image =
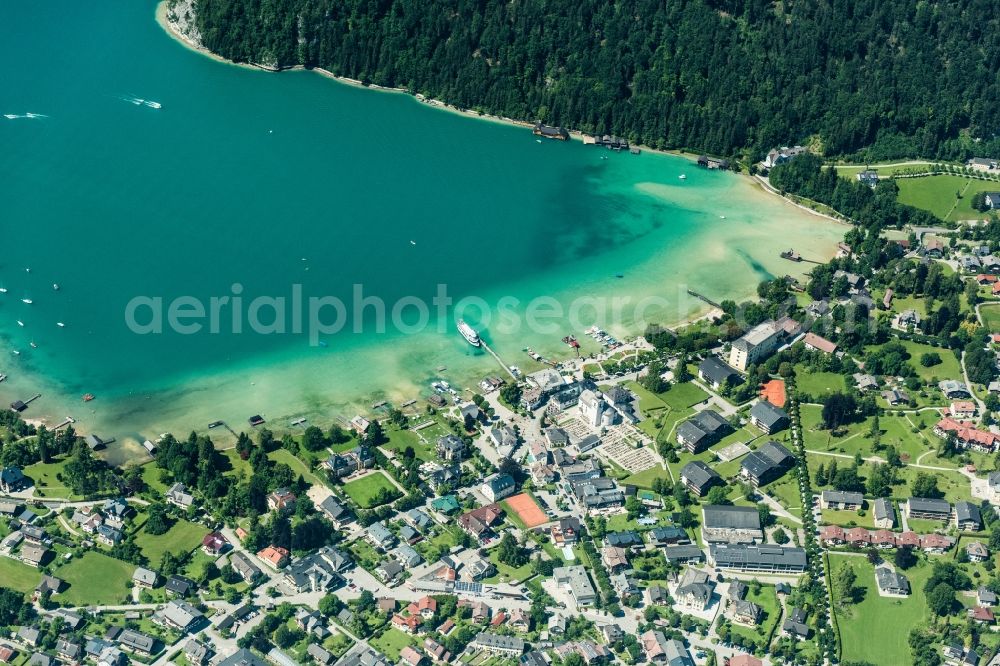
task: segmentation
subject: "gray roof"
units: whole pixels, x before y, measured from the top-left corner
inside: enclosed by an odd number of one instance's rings
[[[319,507],[321,511],[327,514],[331,519],[338,520],[345,518],[350,515],[350,510],[343,505],[335,496],[330,495],[320,503]]]
[[[125,629],[117,636],[117,641],[122,645],[130,648],[142,650],[148,652],[152,652],[156,643],[156,639],[143,633],[130,629]]]
[[[335,666],[389,666],[389,663],[385,656],[373,649],[367,643],[361,642],[356,644],[352,647],[337,661]]]
[[[380,521],[368,525],[367,533],[372,539],[381,544],[388,543],[394,541],[394,537],[390,530]]]
[[[775,426],[782,420],[788,418],[787,414],[781,409],[764,400],[759,400],[750,411],[751,418],[765,425],[770,428]]]
[[[220,662],[217,666],[269,666],[268,662],[257,656],[247,649],[239,649],[236,653]]]
[[[980,509],[972,503],[965,501],[960,501],[955,504],[955,509],[956,519],[958,523],[969,522],[974,522],[982,526],[982,521]]]
[[[799,548],[764,545],[755,546],[739,544],[711,545],[712,558],[718,566],[733,566],[738,567],[744,564],[773,565],[794,568],[806,568],[806,555],[804,550]]]
[[[486,483],[494,494],[514,487],[515,483],[514,478],[507,474],[499,474],[487,480]]]
[[[863,503],[863,494],[859,492],[828,490],[822,491],[823,501],[847,504],[857,504],[859,505]]]
[[[703,462],[695,460],[690,462],[683,467],[681,471],[681,477],[685,479],[690,483],[699,488],[704,488],[709,484],[715,481],[721,481],[722,477]]]
[[[877,584],[880,589],[884,591],[892,590],[894,591],[901,590],[909,594],[910,588],[909,581],[903,575],[884,566],[880,566],[875,569],[875,575]]]
[[[891,501],[887,498],[877,498],[873,504],[874,520],[880,520],[891,519],[895,522],[895,513]]]
[[[519,637],[499,635],[486,632],[481,632],[476,637],[474,641],[475,645],[482,647],[496,648],[498,649],[524,651],[525,641]]]
[[[727,506],[721,505],[707,505],[703,507],[704,527],[710,529],[761,529],[759,511],[752,507]]]
[[[703,558],[704,554],[700,547],[694,544],[682,544],[684,545],[669,546],[664,549],[664,555],[667,561],[687,561],[693,559],[699,559]]]
[[[699,373],[708,381],[713,384],[724,384],[729,381],[732,377],[739,376],[738,372],[733,368],[716,357],[709,355],[699,365]]]
[[[907,501],[909,509],[913,511],[946,514],[951,514],[951,505],[946,501],[942,499],[928,498],[910,497]]]

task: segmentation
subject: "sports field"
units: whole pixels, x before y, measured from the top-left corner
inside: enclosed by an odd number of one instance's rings
[[[518,519],[528,528],[533,528],[550,521],[548,517],[537,504],[533,497],[526,493],[522,493],[509,497],[504,502],[505,507],[516,514]]]

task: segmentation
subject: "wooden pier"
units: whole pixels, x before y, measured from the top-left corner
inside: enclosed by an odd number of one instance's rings
[[[701,294],[690,289],[688,289],[687,292],[690,296],[694,297],[712,306],[720,309],[723,307],[718,303]]]
[[[63,421],[53,427],[52,430],[58,430],[70,424],[75,423],[75,419],[71,416],[67,416]]]
[[[506,373],[516,382],[518,379],[516,375],[512,372],[510,368],[492,348],[485,342],[481,340],[481,345],[488,353],[494,357],[496,361],[500,364]]]

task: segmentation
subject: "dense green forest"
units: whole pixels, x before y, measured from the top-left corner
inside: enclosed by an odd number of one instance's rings
[[[196,0],[196,24],[205,47],[231,60],[283,67],[301,64],[379,85],[403,87],[462,107],[529,120],[540,120],[589,132],[616,133],[655,147],[688,149],[759,158],[771,147],[808,142],[828,155],[852,155],[866,159],[912,156],[958,159],[977,153],[1000,153],[1000,16],[990,0],[813,0],[772,2],[768,0],[432,0]]]

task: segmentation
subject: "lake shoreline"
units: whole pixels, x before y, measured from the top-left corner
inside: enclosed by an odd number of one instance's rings
[[[379,92],[402,94],[428,106],[465,117],[529,129],[533,127],[532,123],[523,120],[461,108],[435,98],[430,98],[402,87],[388,87],[365,83],[359,80],[337,75],[322,68],[307,68],[301,65],[289,67],[274,67],[257,63],[240,63],[222,57],[185,35],[167,16],[167,0],[160,0],[156,9],[156,21],[169,36],[185,47],[218,62],[241,68],[272,73],[291,71],[311,71],[336,82],[353,87]],[[766,185],[757,177],[740,172],[731,172],[752,184],[755,189],[770,198],[775,197],[811,215],[849,226],[845,220],[803,206],[782,195],[779,191]],[[633,146],[641,151],[682,158],[694,164],[698,158],[694,154],[679,150],[667,150],[641,145]],[[575,130],[568,130],[570,135],[582,141],[588,134]]]
[[[426,395],[428,383],[447,365],[447,380],[472,389],[485,374],[497,374],[500,368],[487,358],[466,358],[467,350],[452,343],[451,336],[384,343],[376,339],[348,350],[378,364],[362,367],[344,360],[340,349],[332,361],[310,360],[290,346],[271,356],[256,356],[232,369],[219,371],[222,366],[194,368],[179,374],[164,374],[131,389],[129,373],[104,386],[89,380],[61,384],[57,379],[87,376],[36,366],[4,390],[26,395],[41,391],[48,399],[32,407],[31,417],[57,423],[67,414],[77,415],[79,432],[117,438],[112,454],[123,462],[144,458],[140,442],[162,432],[206,432],[205,424],[220,418],[246,430],[246,417],[259,412],[281,431],[291,417],[307,416],[325,424],[335,417],[370,412],[373,403],[387,398],[396,403]],[[659,199],[666,229],[672,216],[697,211],[676,235],[646,242],[639,258],[619,248],[621,258],[602,262],[597,270],[569,276],[555,271],[527,277],[531,289],[505,282],[484,292],[491,302],[504,293],[531,294],[537,290],[571,299],[579,294],[615,292],[604,288],[609,281],[633,297],[655,295],[670,299],[673,309],[656,322],[675,329],[714,315],[706,304],[691,304],[678,279],[718,300],[751,298],[757,280],[789,273],[800,275],[801,267],[779,261],[777,243],[791,243],[812,258],[826,260],[836,252],[834,236],[843,237],[843,232],[820,223],[814,212],[808,219],[785,198],[772,196],[751,178],[729,179],[722,173],[689,170],[693,155],[649,149],[650,156],[609,156],[602,150],[578,161],[623,167],[637,175],[619,190],[609,185],[607,201],[619,208],[634,205],[640,222],[656,221],[647,197]],[[491,340],[510,361],[523,366],[525,343],[552,359],[570,360],[572,352],[557,340],[567,330],[543,339],[522,334]],[[183,45],[219,62],[254,69],[269,69],[231,63],[200,48],[168,25],[166,3],[157,6],[158,28],[147,25],[150,32],[163,29]],[[526,128],[531,124],[462,110],[418,97],[417,101],[460,115]],[[691,252],[675,257],[667,252],[685,232],[713,226],[718,233],[692,231]],[[621,339],[643,333],[638,322],[625,320],[614,334]],[[687,263],[686,258],[698,254],[702,264],[718,263],[718,272],[695,274],[698,262]],[[321,74],[340,83],[387,92],[407,92],[360,84],[319,70]],[[81,415],[80,394],[90,390],[99,397]],[[254,89],[271,84],[252,77],[240,77],[234,69],[229,73]],[[336,94],[335,86],[307,85],[311,94]],[[550,145],[552,156],[575,152],[574,141],[568,146]],[[790,231],[793,242],[771,220],[798,226]],[[524,152],[541,150],[526,132]],[[166,53],[182,53],[163,40],[157,45]],[[387,98],[382,101],[404,114],[409,103],[395,105]],[[627,268],[627,282],[608,279]],[[502,135],[499,127],[478,126],[478,130]],[[308,370],[321,362],[327,374]],[[686,158],[684,162],[667,160],[656,155]],[[644,274],[655,275],[659,281],[642,281]],[[665,286],[677,283],[677,296]],[[583,292],[573,281],[584,278]],[[212,437],[221,445],[229,436]],[[215,67],[194,61],[198,69]],[[713,199],[715,188],[726,194]],[[289,76],[283,82],[309,78]],[[724,279],[730,272],[740,279]]]

